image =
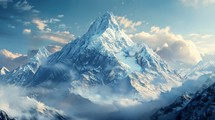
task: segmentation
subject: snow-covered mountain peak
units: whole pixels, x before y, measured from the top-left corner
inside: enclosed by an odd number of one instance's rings
[[[98,17],[95,21],[91,26],[88,31],[81,39],[84,39],[86,48],[91,49],[95,49],[101,52],[102,53],[118,53],[118,52],[126,49],[132,46],[134,46],[134,42],[123,32],[121,30],[118,24],[115,16],[111,13],[107,12],[102,17]]]
[[[108,28],[113,29],[118,31],[119,29],[120,31],[119,26],[116,20],[114,15],[112,13],[108,12],[106,13],[101,17],[98,17],[93,23],[90,27],[87,33],[91,35],[99,34],[103,32]]]
[[[8,73],[9,71],[6,67],[2,67],[1,69],[0,67],[0,75],[4,75]]]
[[[44,47],[40,48],[39,48],[35,55],[30,59],[30,62],[37,62],[41,63],[44,62],[44,61],[50,54],[48,50]]]
[[[39,49],[36,55],[37,56],[43,56],[47,57],[50,53],[49,52],[46,48],[47,47],[43,47]]]
[[[125,33],[121,31],[119,26],[113,14],[107,12],[107,13],[102,16],[103,17],[98,17],[88,30],[87,33],[82,36],[83,37],[78,38],[65,46],[59,53],[61,53],[61,55],[60,56],[56,56],[57,54],[51,55],[55,57],[49,57],[49,62],[55,61],[59,61],[61,59],[70,58],[76,54],[84,53],[85,50],[91,50],[99,52],[101,54],[105,55],[112,56],[122,51],[125,52],[129,51],[135,44]]]

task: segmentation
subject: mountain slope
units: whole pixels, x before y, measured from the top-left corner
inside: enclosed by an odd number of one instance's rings
[[[14,70],[13,70],[5,75],[1,76],[0,75],[0,79],[2,82],[11,83],[9,84],[23,85],[27,85],[29,81],[29,79],[31,79],[36,72],[40,65],[45,62],[46,58],[49,56],[49,52],[47,51],[45,47],[41,48],[35,53],[35,55],[31,58],[30,58],[29,62],[26,64],[19,67]]]
[[[177,119],[182,120],[203,120],[201,119],[207,120],[211,120],[215,119],[215,83],[208,88],[199,93],[198,91],[186,107],[183,108],[179,113],[177,117]]]
[[[180,76],[163,61],[160,57],[144,44],[138,45],[133,42],[126,34],[122,32],[112,13],[107,13],[99,18],[92,24],[87,33],[68,44],[60,51],[56,53],[51,55],[48,59],[47,64],[41,66],[36,73],[34,77],[31,81],[30,86],[35,86],[43,84],[50,84],[50,82],[54,84],[59,84],[59,82],[69,82],[71,85],[70,91],[84,96],[87,94],[82,94],[86,89],[90,90],[95,88],[104,86],[108,87],[108,91],[114,93],[127,94],[132,93],[131,96],[139,95],[148,100],[157,98],[161,92],[169,91],[173,87],[180,85]]]
[[[179,111],[183,109],[191,100],[193,96],[193,94],[189,94],[185,93],[183,95],[179,97],[171,104],[165,107],[161,108],[154,113],[151,117],[151,120],[164,120],[168,119],[175,120],[177,115]]]
[[[183,79],[183,84],[179,89],[183,91],[184,92],[194,93],[198,90],[204,85],[206,88],[213,84],[215,82],[213,78],[213,77],[215,73],[215,63],[212,61],[203,61],[201,62],[191,69]]]
[[[0,120],[16,120],[11,118],[10,118],[4,111],[0,110]]]
[[[208,87],[214,86],[215,80],[215,75],[213,71],[209,71],[209,69],[210,67],[210,70],[214,70],[212,65],[209,65],[213,62],[207,62],[203,64],[201,64],[202,68],[201,66],[200,68],[200,64],[198,65],[194,68],[195,70],[191,72],[190,73],[189,75],[193,76],[197,73],[200,75],[193,80],[191,80],[191,79],[184,83],[183,84],[182,86],[176,89],[172,90],[173,92],[176,91],[188,92],[190,94],[184,94],[179,98],[181,99],[176,99],[173,103],[167,106],[160,109],[155,113],[153,115],[151,118],[154,120],[164,120],[171,117],[171,119],[177,119],[176,117],[179,113],[184,111],[184,109],[190,105],[188,104],[196,104],[188,110],[185,111],[188,112],[192,112],[193,109],[195,105],[202,104],[198,107],[195,108],[198,109],[200,109],[199,110],[204,108],[209,109],[207,106],[203,105],[201,100],[202,99],[213,99],[209,101],[203,101],[206,102],[210,102],[207,104],[212,104],[213,107],[213,103],[209,103],[215,100],[213,97],[215,95],[211,95],[204,96],[204,94],[209,94],[204,92],[211,88]],[[185,116],[181,114],[179,118],[182,119],[204,119],[202,118],[189,118],[189,114],[191,113],[185,113],[188,115],[186,116]],[[206,114],[201,111],[198,112],[200,113],[198,113],[200,116],[204,114]],[[202,72],[206,72],[206,70],[208,74],[200,73]],[[206,116],[203,116],[205,120],[206,118],[209,119]],[[203,97],[205,98],[202,98],[199,100],[199,97]],[[191,78],[193,77],[188,76],[187,78]],[[193,100],[195,100],[195,103],[192,103]],[[196,115],[198,110],[196,110]],[[186,117],[188,118],[183,118]]]

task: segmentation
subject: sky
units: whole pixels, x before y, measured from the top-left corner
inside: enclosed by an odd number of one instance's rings
[[[97,17],[101,16],[108,11],[113,13],[116,17],[123,30],[134,39],[154,39],[161,36],[158,35],[165,34],[162,38],[168,37],[172,38],[176,41],[180,40],[185,43],[185,46],[194,46],[190,51],[194,49],[195,59],[194,61],[198,61],[202,58],[198,55],[195,54],[212,54],[215,50],[215,17],[214,13],[215,9],[215,0],[0,0],[0,49],[6,49],[15,53],[25,54],[30,49],[34,49],[48,45],[61,45],[61,46],[82,35],[86,32],[90,25]],[[169,44],[173,42],[167,42],[163,39],[162,46],[152,46],[161,53],[164,53],[160,49],[164,46],[169,46]],[[152,37],[141,37],[147,33]],[[193,41],[188,45],[187,41]],[[196,49],[200,53],[195,53]],[[161,41],[155,41],[156,44]]]

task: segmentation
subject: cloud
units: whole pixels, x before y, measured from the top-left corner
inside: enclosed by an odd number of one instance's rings
[[[27,21],[23,22],[23,26],[24,24],[26,26],[31,24],[31,22]]]
[[[169,62],[174,63],[179,61],[187,64],[191,64],[192,65],[197,63],[201,60],[201,56],[199,52],[196,47],[196,46],[193,42],[189,40],[185,40],[182,35],[178,35],[171,32],[169,27],[168,27],[161,29],[158,27],[154,27],[156,26],[152,27],[151,26],[151,30],[149,33],[145,32],[144,31],[136,34],[130,35],[130,38],[134,41],[138,43],[140,43],[142,42],[146,44],[153,49],[164,59]]]
[[[45,23],[56,23],[62,21],[59,19],[55,18],[51,18],[47,20],[45,20]]]
[[[33,22],[40,31],[33,34],[33,39],[46,40],[50,40],[61,44],[65,44],[69,42],[69,41],[74,39],[75,38],[73,34],[72,35],[69,31],[65,30],[67,29],[67,26],[64,24],[63,23],[59,24],[57,23],[61,21],[59,18],[60,16],[62,19],[63,15],[58,15],[58,18],[55,18],[53,17],[49,19],[44,20],[38,19],[33,19]],[[62,30],[64,31],[58,31],[60,30],[56,31],[52,30],[51,26],[53,26],[53,25],[48,26],[48,24],[53,24]]]
[[[30,34],[31,33],[31,29],[24,29],[23,32],[23,34]]]
[[[66,27],[66,25],[64,24],[60,24],[58,27],[58,28],[65,29]]]
[[[15,4],[15,8],[18,9],[25,11],[29,11],[35,6],[30,5],[26,0],[22,0],[20,1]]]
[[[52,24],[60,22],[61,20],[57,18],[52,18],[44,20],[38,19],[33,19],[32,22],[37,25],[37,28],[42,31],[46,30],[44,29],[49,25],[47,24]]]
[[[35,9],[33,9],[32,12],[36,14],[40,13],[40,11]]]
[[[37,39],[38,38],[45,40],[51,40],[57,42],[57,43],[66,44],[70,41],[75,39],[74,35],[72,34],[68,31],[61,31],[53,32],[49,32],[45,31],[47,32],[42,33],[39,35],[37,35]]]
[[[214,4],[215,4],[215,0],[179,0],[186,6],[196,7],[201,6],[208,6]]]
[[[46,27],[47,26],[46,21],[43,21],[39,19],[33,19],[33,21],[32,22],[38,26],[36,27],[40,30],[44,30]]]
[[[29,58],[25,55],[20,54],[16,53],[13,53],[7,50],[3,49],[4,50],[0,50],[0,68],[5,66],[7,68],[10,70],[12,70],[22,65],[27,63],[28,59]]]
[[[63,14],[60,14],[56,17],[61,18],[65,17],[64,16]]]
[[[13,29],[16,28],[14,25],[8,24],[8,27]]]
[[[9,1],[10,2],[14,2],[11,0],[0,0],[0,6],[4,7],[2,8],[7,8],[8,6]]]
[[[142,22],[140,21],[134,22],[131,20],[130,20],[123,16],[124,17],[120,16],[117,16],[116,18],[118,22],[123,28],[124,29],[128,31],[134,31],[137,29],[135,27],[142,25]]]
[[[62,47],[61,46],[53,45],[48,45],[47,47],[46,45],[46,48],[50,53],[54,53],[61,50]]]
[[[200,34],[192,33],[194,34],[190,34],[187,38],[193,41],[196,45],[201,54],[211,54],[215,53],[215,46],[214,48],[215,44],[215,35],[207,34]]]
[[[22,119],[35,119],[42,120],[53,119],[53,120],[62,113],[53,108],[49,107],[44,104],[40,102],[39,102],[33,98],[28,97],[28,90],[25,89],[17,86],[9,85],[0,85],[0,99],[1,97],[0,104],[0,109],[6,112],[11,118],[15,118],[19,120]],[[7,94],[10,93],[10,95]]]
[[[22,65],[26,64],[29,60],[29,58],[33,57],[34,56],[37,51],[37,50],[30,50],[28,51],[28,55],[25,55],[17,53],[13,53],[5,49],[1,49],[3,50],[0,50],[0,68],[5,67],[9,69],[10,71]],[[62,47],[61,46],[53,45],[50,45],[46,46],[47,50],[51,53],[57,52],[57,51],[61,50]],[[32,51],[36,51],[36,52],[34,52]]]

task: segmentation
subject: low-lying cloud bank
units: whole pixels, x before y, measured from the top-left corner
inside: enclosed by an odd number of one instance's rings
[[[143,31],[139,33],[133,34],[130,35],[130,38],[134,41],[138,43],[140,43],[142,42],[146,44],[150,47],[159,55],[165,60],[172,63],[182,62],[188,64],[192,65],[196,64],[201,60],[201,56],[195,45],[192,41],[184,39],[182,35],[175,34],[171,32],[169,27],[164,28],[154,27],[156,26],[152,27],[151,26],[151,31],[148,33]]]
[[[14,118],[18,120],[29,119],[47,120],[48,119],[53,120],[60,116],[61,117],[63,117],[63,112],[47,106],[43,103],[38,101],[32,96],[30,97],[28,96],[29,90],[25,89],[27,88],[22,88],[17,86],[11,85],[0,85],[0,99],[1,97],[0,104],[0,110],[2,110],[6,112],[9,116],[10,118]]]
[[[0,99],[1,97],[0,104],[0,109],[6,112],[10,117],[15,118],[21,118],[25,116],[27,118],[29,117],[30,119],[31,115],[30,110],[33,109],[37,109],[39,111],[43,111],[44,108],[45,110],[45,105],[42,103],[38,102],[35,100],[26,96],[26,90],[15,86],[10,85],[6,85],[6,86],[1,85],[0,88]]]

